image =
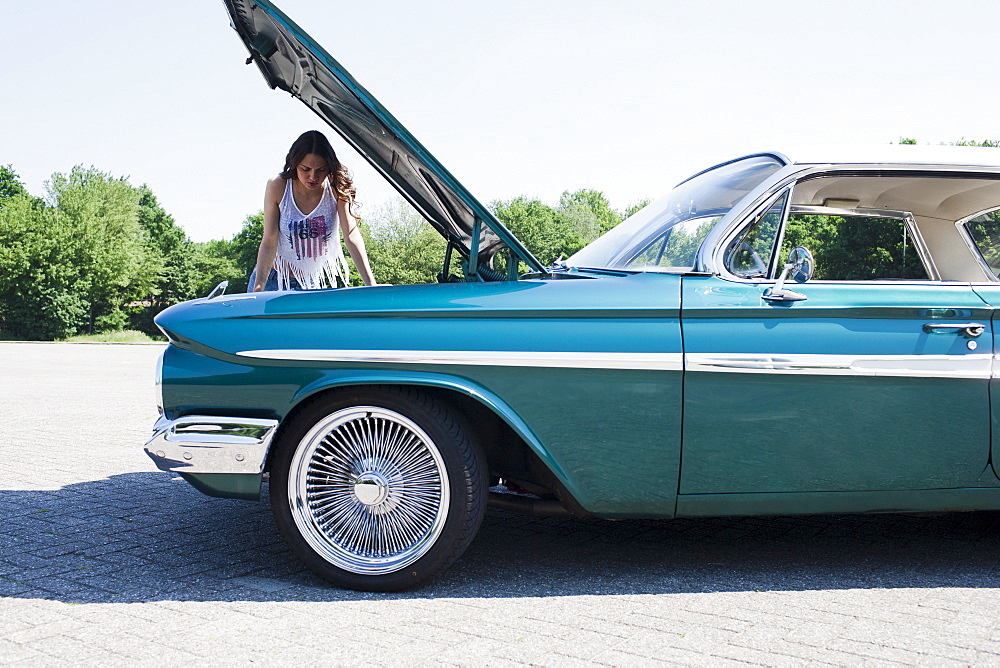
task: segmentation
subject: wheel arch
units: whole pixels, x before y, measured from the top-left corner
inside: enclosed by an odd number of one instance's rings
[[[417,388],[430,394],[453,410],[483,449],[492,475],[527,480],[549,490],[565,505],[578,515],[588,514],[577,501],[571,482],[532,430],[508,404],[489,390],[467,379],[440,374],[417,373],[389,374],[368,373],[347,376],[325,377],[300,389],[295,395],[290,409],[282,419],[274,443],[281,443],[283,432],[306,407],[331,395],[350,392],[352,388]],[[274,455],[273,450],[268,456],[267,470]]]

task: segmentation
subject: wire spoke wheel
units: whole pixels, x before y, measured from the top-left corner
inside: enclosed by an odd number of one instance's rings
[[[474,537],[485,511],[486,465],[481,451],[474,445],[462,424],[443,406],[415,389],[388,389],[315,401],[302,411],[282,439],[272,467],[271,499],[276,521],[286,541],[309,568],[331,582],[354,589],[388,591],[413,587],[457,559]]]
[[[442,529],[450,501],[444,463],[433,441],[418,425],[399,413],[374,406],[362,406],[340,410],[315,426],[292,460],[290,486],[296,493],[289,498],[293,516],[304,537],[317,553],[340,568],[358,574],[378,574],[394,572],[419,559],[434,543]]]

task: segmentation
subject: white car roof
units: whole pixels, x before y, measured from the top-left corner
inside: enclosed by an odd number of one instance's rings
[[[779,151],[795,164],[914,164],[1000,167],[1000,148],[971,146],[935,145],[905,145],[877,145],[857,146],[851,145],[805,146],[789,147],[788,151]]]

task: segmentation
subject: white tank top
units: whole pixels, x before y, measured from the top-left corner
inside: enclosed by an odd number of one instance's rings
[[[279,290],[289,290],[289,277],[294,277],[303,289],[314,289],[337,286],[337,275],[345,286],[349,281],[348,267],[341,246],[337,205],[328,181],[324,181],[323,193],[319,203],[313,211],[307,214],[301,212],[294,201],[292,179],[287,179],[283,198],[280,203],[279,238],[274,265],[277,274]]]

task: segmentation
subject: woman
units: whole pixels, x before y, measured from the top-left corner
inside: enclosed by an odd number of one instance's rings
[[[312,289],[337,286],[337,276],[346,285],[349,281],[349,271],[340,244],[340,228],[343,227],[345,244],[365,285],[375,285],[362,235],[352,212],[355,190],[347,171],[341,164],[327,138],[319,131],[308,131],[301,135],[292,145],[286,157],[283,171],[268,182],[265,193],[263,234],[255,267],[250,280],[250,291],[301,289]]]

